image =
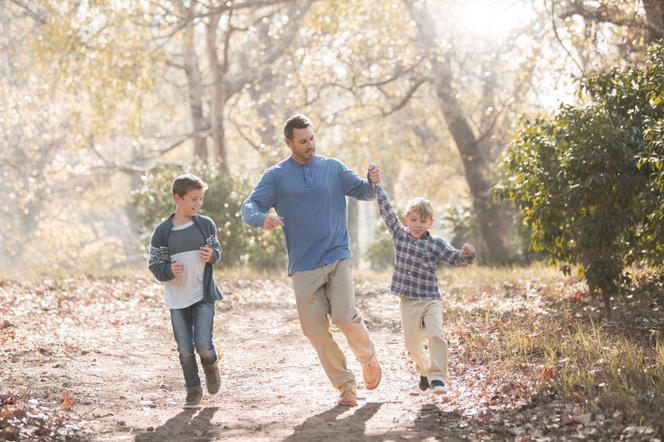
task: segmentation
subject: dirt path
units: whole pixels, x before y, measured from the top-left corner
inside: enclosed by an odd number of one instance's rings
[[[387,280],[380,284],[358,283],[358,300],[382,361],[383,381],[375,392],[362,389],[360,368],[340,333],[334,332],[360,382],[358,407],[348,408],[334,406],[338,395],[328,382],[309,343],[301,334],[289,280],[238,280],[221,282],[227,300],[218,303],[214,339],[221,355],[222,389],[216,396],[205,396],[200,410],[182,410],[184,387],[167,311],[163,306],[160,286],[149,279],[104,279],[72,278],[59,281],[47,280],[37,287],[5,282],[2,313],[11,319],[2,341],[3,360],[2,393],[12,392],[47,404],[64,397],[81,420],[83,431],[75,437],[95,440],[184,441],[234,440],[238,441],[387,440],[454,440],[487,437],[493,439],[514,438],[529,430],[527,426],[511,431],[508,415],[524,403],[518,389],[485,382],[491,375],[489,366],[454,365],[461,349],[457,342],[467,324],[450,323],[452,389],[446,397],[435,397],[417,392],[417,378],[403,348],[398,316],[398,303],[388,292]],[[486,415],[492,406],[492,418]]]

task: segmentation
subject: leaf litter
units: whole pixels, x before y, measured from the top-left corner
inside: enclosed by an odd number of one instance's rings
[[[518,367],[506,366],[488,350],[499,344],[508,321],[533,321],[556,310],[551,297],[583,304],[578,281],[542,282],[535,278],[492,287],[453,285],[445,293],[446,329],[450,343],[450,384],[448,393],[438,397],[418,392],[416,373],[403,347],[397,301],[389,292],[389,277],[380,281],[356,278],[358,303],[378,350],[384,374],[383,384],[375,391],[358,390],[359,408],[337,413],[336,393],[329,385],[308,342],[301,333],[290,282],[286,279],[238,278],[218,281],[226,298],[218,304],[214,338],[222,363],[222,394],[204,398],[203,409],[192,414],[180,409],[184,391],[168,314],[162,303],[161,286],[148,277],[97,277],[81,275],[35,282],[0,281],[1,297],[0,354],[3,364],[0,392],[0,438],[8,440],[71,440],[131,437],[141,440],[257,439],[303,441],[317,438],[323,421],[330,440],[344,440],[350,427],[363,432],[363,440],[447,438],[462,440],[521,440],[600,439],[659,440],[655,429],[647,425],[625,425],[614,419],[587,412],[573,396],[562,398],[547,386],[556,370],[542,365],[535,354],[532,362]],[[360,370],[342,336],[333,331],[359,380]]]

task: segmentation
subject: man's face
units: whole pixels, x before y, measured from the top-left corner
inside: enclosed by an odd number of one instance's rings
[[[204,193],[204,189],[192,189],[186,193],[182,198],[177,194],[174,195],[176,205],[183,215],[190,217],[197,215],[199,210],[203,204]]]
[[[293,138],[291,139],[286,138],[286,143],[292,152],[292,158],[297,162],[301,164],[306,164],[314,158],[316,145],[314,132],[312,126],[308,126],[301,129],[297,128],[293,129]]]
[[[408,212],[404,217],[404,223],[407,228],[409,233],[415,238],[418,239],[428,231],[431,227],[434,221],[434,219],[425,215],[414,212]]]

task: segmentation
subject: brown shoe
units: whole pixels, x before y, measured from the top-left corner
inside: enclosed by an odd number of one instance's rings
[[[206,381],[206,385],[207,389],[210,394],[214,394],[218,392],[220,387],[220,375],[218,367],[218,358],[214,363],[208,366],[203,366]]]
[[[377,388],[381,381],[382,373],[379,363],[375,355],[371,362],[362,368],[365,387],[370,390]]]
[[[338,400],[338,405],[343,406],[356,406],[357,404],[357,399],[356,394],[354,391],[350,390],[343,390]]]

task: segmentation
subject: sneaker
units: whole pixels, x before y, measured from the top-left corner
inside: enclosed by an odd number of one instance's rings
[[[425,376],[420,376],[419,387],[419,388],[421,391],[425,391],[429,389],[430,387],[430,385],[427,377]]]
[[[447,391],[445,383],[441,380],[432,380],[430,384],[433,393],[436,394],[443,394]]]
[[[381,380],[382,374],[381,368],[375,355],[371,362],[362,368],[365,386],[368,390],[372,390],[376,388],[379,384]]]
[[[218,359],[214,363],[208,366],[203,366],[204,371],[206,380],[206,384],[207,390],[210,394],[214,394],[218,392],[220,388],[220,375],[218,367]]]
[[[185,403],[183,408],[194,408],[198,407],[202,399],[202,389],[199,384],[198,386],[190,387],[187,388],[187,393]]]
[[[354,391],[350,390],[343,390],[338,400],[338,405],[343,406],[356,406],[357,404],[357,399],[356,394]]]

